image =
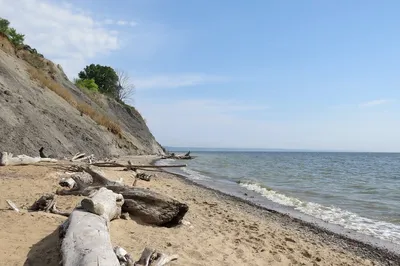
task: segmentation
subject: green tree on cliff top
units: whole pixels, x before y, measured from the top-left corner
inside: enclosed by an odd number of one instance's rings
[[[118,76],[114,69],[108,66],[104,66],[97,64],[92,64],[85,67],[83,71],[78,73],[79,78],[85,80],[89,79],[93,79],[98,86],[99,92],[104,93],[102,94],[107,94],[115,98],[117,97],[117,92]]]

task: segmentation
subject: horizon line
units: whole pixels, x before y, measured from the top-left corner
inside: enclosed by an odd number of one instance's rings
[[[182,149],[182,151],[185,150],[191,150],[195,151],[198,150],[219,151],[223,150],[228,151],[251,151],[278,152],[329,152],[358,153],[400,153],[400,151],[370,151],[350,150],[346,150],[324,149],[309,149],[303,148],[305,149],[298,148],[300,149],[280,148],[237,148],[215,147],[203,147],[183,146],[162,146],[164,147],[168,150],[169,149],[173,149],[177,150]]]

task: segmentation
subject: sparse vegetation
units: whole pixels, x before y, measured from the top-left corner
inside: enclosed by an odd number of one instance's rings
[[[54,92],[65,100],[71,105],[77,109],[82,115],[84,114],[90,117],[94,121],[98,124],[105,127],[112,133],[119,136],[122,136],[122,131],[119,125],[111,120],[110,118],[105,115],[100,113],[89,105],[89,104],[81,102],[77,102],[76,100],[70,92],[59,84],[48,77],[40,70],[31,67],[27,69],[32,79],[37,80],[40,85],[44,88],[46,87]]]
[[[11,28],[9,27],[10,23],[8,20],[1,18],[0,19],[0,32],[6,36],[14,46],[18,48],[22,46],[24,41],[24,35],[17,32],[15,28]]]
[[[135,87],[131,81],[129,75],[125,71],[121,70],[116,71],[112,68],[108,66],[104,66],[97,64],[92,64],[85,67],[83,71],[79,72],[79,78],[76,83],[77,86],[81,88],[85,87],[88,88],[87,85],[81,84],[87,80],[94,80],[94,83],[98,85],[98,91],[101,93],[109,96],[121,103],[132,95]]]
[[[14,29],[16,28],[9,28],[7,33],[6,34],[15,47],[21,47],[23,45],[24,39],[24,35],[22,34],[16,33],[18,32]]]
[[[87,115],[92,118],[95,122],[105,127],[111,132],[116,135],[121,136],[122,131],[119,125],[112,121],[106,116],[102,114],[99,113],[89,105],[86,103],[78,103],[77,108],[77,110],[81,112],[81,114],[83,114]]]
[[[15,28],[9,27],[10,23],[7,19],[0,18],[0,34],[4,35],[13,45],[17,50],[22,50],[27,51],[22,53],[22,59],[24,60],[36,68],[43,68],[45,64],[43,61],[44,56],[42,54],[38,53],[36,49],[32,48],[28,45],[24,45],[24,41],[25,35],[18,33]]]
[[[35,68],[31,67],[28,68],[28,73],[30,74],[31,78],[38,81],[39,85],[43,87],[43,88],[47,88],[46,87],[54,92],[65,100],[71,105],[75,108],[77,106],[77,102],[69,91],[53,80],[45,75],[43,72]]]
[[[135,86],[131,81],[130,77],[125,71],[121,70],[117,70],[116,72],[118,77],[118,83],[116,89],[116,98],[117,100],[122,102],[132,96],[133,92],[134,92]]]
[[[39,56],[39,54],[36,54],[28,52],[23,52],[21,56],[23,60],[24,60],[30,64],[32,66],[37,69],[41,69],[45,67],[45,63],[42,57]]]
[[[88,104],[86,103],[77,101],[70,91],[58,83],[43,72],[46,64],[42,54],[38,53],[36,49],[24,44],[24,35],[19,33],[13,28],[8,27],[10,24],[8,20],[0,18],[0,33],[7,37],[17,50],[23,48],[20,53],[22,59],[31,65],[27,70],[31,78],[32,79],[37,81],[41,87],[50,89],[78,110],[82,115],[85,114],[98,124],[104,126],[112,133],[121,137],[122,135],[122,131],[119,125],[111,120],[109,117],[99,112]],[[118,77],[114,70],[110,67],[104,67],[97,65],[92,65],[84,69],[87,72],[80,72],[80,79],[75,81],[75,85],[92,94],[100,90],[106,94],[111,94],[115,98],[115,90],[118,79]],[[95,75],[98,78],[91,77],[93,68],[97,74]],[[101,88],[96,83],[97,79],[103,83]],[[50,65],[51,69],[49,73],[54,74],[55,72],[54,68]],[[109,73],[105,77],[101,76],[105,73]]]
[[[81,89],[81,91],[97,104],[98,106],[103,107],[104,107],[104,103],[102,101],[102,95],[99,93],[97,84],[95,83],[93,79],[87,80],[78,79],[74,79],[74,85]]]

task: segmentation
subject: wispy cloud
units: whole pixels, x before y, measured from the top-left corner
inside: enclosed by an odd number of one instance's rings
[[[359,104],[359,107],[371,107],[375,106],[389,103],[395,101],[392,99],[376,99],[378,100],[374,100],[366,102]]]
[[[109,25],[127,26],[129,26],[133,27],[138,25],[139,24],[135,21],[119,20],[114,21],[110,19],[106,19],[108,20],[105,20],[105,24],[106,23]]]
[[[90,59],[102,54],[106,54],[120,48],[120,41],[118,33],[114,30],[109,29],[98,21],[94,19],[92,15],[77,8],[70,4],[67,5],[62,2],[54,2],[34,0],[24,1],[4,0],[0,0],[0,17],[6,18],[11,22],[11,26],[16,28],[20,32],[24,34],[26,43],[37,49],[47,57],[53,60],[57,63],[61,63],[66,73],[69,77],[73,77]]]
[[[107,19],[103,21],[103,24],[107,25],[111,25],[115,23],[114,22],[112,19]]]
[[[244,104],[235,100],[223,100],[201,99],[196,99],[192,100],[184,100],[174,103],[183,108],[187,107],[188,108],[196,108],[201,110],[204,112],[209,112],[217,114],[220,113],[238,112],[245,111],[251,111],[264,110],[269,109],[269,106],[265,105],[248,104]]]
[[[184,73],[182,74],[160,75],[149,76],[145,77],[135,77],[135,84],[137,89],[158,89],[175,88],[196,86],[204,84],[208,84],[226,82],[230,79],[220,76],[204,74],[196,73]]]

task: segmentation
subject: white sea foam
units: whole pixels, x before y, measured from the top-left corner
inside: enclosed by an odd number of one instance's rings
[[[187,174],[188,177],[194,180],[206,180],[210,179],[210,177],[203,175],[198,172],[192,170],[186,167],[182,167],[181,170],[186,174]]]
[[[170,165],[172,164],[177,160],[173,159],[161,159],[163,160],[158,160],[156,164],[159,165],[165,166],[166,165]]]
[[[400,226],[390,223],[382,221],[379,221],[363,217],[349,211],[333,206],[324,206],[320,204],[311,202],[305,202],[295,198],[289,197],[285,195],[253,183],[240,183],[239,185],[247,189],[258,193],[272,201],[282,205],[294,207],[294,209],[322,220],[330,223],[339,225],[345,228],[354,230],[358,232],[395,243],[400,244]]]
[[[190,169],[186,167],[182,167],[178,169],[183,172],[189,178],[195,180],[206,180],[210,179],[210,177],[200,174],[200,173]],[[166,166],[175,164],[177,160],[173,159],[165,159],[157,161],[157,165]]]

